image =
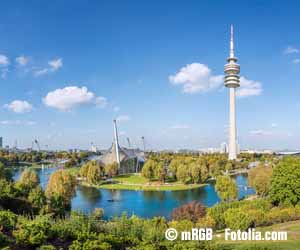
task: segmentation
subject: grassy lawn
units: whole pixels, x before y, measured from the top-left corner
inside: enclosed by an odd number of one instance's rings
[[[191,184],[187,185],[177,182],[171,182],[161,183],[157,181],[151,181],[151,182],[139,174],[130,174],[126,175],[122,175],[112,178],[115,183],[111,184],[104,184],[96,186],[99,188],[108,189],[134,190],[138,190],[157,191],[178,190],[185,190],[197,188],[207,185],[205,184]]]
[[[256,246],[263,247],[267,247],[268,249],[281,250],[300,250],[300,220],[296,221],[294,221],[283,223],[277,224],[267,227],[256,228],[256,231],[262,231],[260,232],[271,231],[287,231],[288,236],[288,240],[286,241],[265,241],[261,242],[257,241],[225,241],[222,233],[222,237],[217,240],[222,244],[229,245],[233,247],[238,250],[246,249],[250,249],[250,247]]]

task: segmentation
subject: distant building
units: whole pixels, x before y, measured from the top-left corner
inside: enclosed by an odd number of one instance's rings
[[[0,137],[0,148],[3,148],[3,137]]]
[[[92,144],[91,147],[90,151],[95,153],[99,151],[98,150],[96,146]]]
[[[118,172],[119,170],[119,174],[139,172],[141,169],[143,165],[144,161],[144,152],[137,149],[130,149],[122,147],[119,144],[118,136],[117,123],[115,119],[114,122],[114,141],[111,146],[103,155],[99,156],[96,160],[103,166],[114,163],[117,163],[119,167]]]
[[[220,147],[220,153],[226,153],[224,154],[228,153],[228,146],[226,142],[223,142]]]
[[[120,164],[119,169],[119,173],[130,173],[139,172],[144,162],[144,156],[143,152],[137,149],[131,149],[125,148],[118,146],[118,151]],[[98,158],[99,163],[104,166],[115,162],[118,163],[116,144],[114,141],[112,145],[107,151],[107,152],[102,155]]]

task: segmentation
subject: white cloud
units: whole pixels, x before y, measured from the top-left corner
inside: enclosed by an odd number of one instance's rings
[[[297,64],[299,64],[300,63],[300,59],[298,57],[296,60],[295,58],[292,62],[292,63]]]
[[[0,124],[3,125],[36,125],[36,122],[34,121],[29,121],[13,120],[2,120],[1,122],[0,120]]]
[[[237,89],[236,93],[237,97],[240,97],[257,96],[261,94],[263,90],[262,88],[262,84],[261,83],[257,81],[249,80],[242,76],[240,79],[240,88]]]
[[[284,51],[284,54],[291,54],[300,53],[300,49],[296,48],[292,46],[288,46]]]
[[[272,132],[271,131],[261,130],[253,130],[248,133],[253,136],[257,136],[262,135],[260,136],[268,135],[272,135]]]
[[[55,59],[48,62],[48,66],[49,65],[51,70],[54,71],[55,71],[62,67],[63,65],[63,63],[62,58],[57,58],[59,59]]]
[[[15,59],[18,65],[22,66],[26,66],[27,65],[29,61],[29,57],[24,56],[20,56]]]
[[[96,97],[95,99],[95,103],[98,108],[104,108],[106,107],[108,103],[106,98],[104,97]]]
[[[172,126],[171,125],[170,129],[189,129],[190,127],[190,125],[186,124],[177,124]]]
[[[77,106],[83,105],[84,104],[95,103],[97,98],[94,93],[89,91],[86,87],[68,86],[66,87],[61,89],[57,89],[48,93],[43,99],[44,104],[47,106],[52,107],[58,109],[62,111],[68,111]]]
[[[0,54],[0,66],[3,67],[8,66],[9,65],[9,61],[8,57],[2,54]]]
[[[24,113],[31,112],[33,108],[33,107],[29,102],[20,100],[14,100],[9,104],[5,104],[5,107],[10,110],[16,113]]]
[[[48,64],[50,66],[42,69],[37,70],[34,72],[34,76],[36,76],[36,77],[44,75],[49,73],[54,72],[61,68],[62,68],[63,64],[63,62],[62,58],[57,58],[59,59],[55,59],[48,61]]]
[[[169,80],[172,84],[177,85],[183,85],[183,92],[192,94],[194,93],[205,92],[216,89],[222,85],[223,81],[223,75],[212,75],[210,70],[207,65],[198,63],[187,64],[184,68],[183,66],[175,75],[169,75]]]
[[[126,122],[131,120],[131,118],[127,115],[121,115],[119,116],[115,119],[119,122]]]
[[[278,124],[277,123],[273,123],[272,122],[271,127],[274,128],[278,127]]]

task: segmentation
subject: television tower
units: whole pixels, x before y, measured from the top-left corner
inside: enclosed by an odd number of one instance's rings
[[[236,118],[235,89],[239,87],[240,85],[240,79],[239,75],[240,71],[240,67],[237,63],[237,59],[234,55],[234,48],[233,31],[233,27],[231,24],[230,50],[229,57],[227,60],[228,63],[224,66],[225,80],[224,78],[225,83],[225,87],[229,88],[230,97],[229,124],[229,157],[228,155],[229,160],[235,160],[237,157],[237,138],[236,133],[237,135],[236,124]]]

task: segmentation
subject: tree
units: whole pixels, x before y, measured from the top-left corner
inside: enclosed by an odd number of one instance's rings
[[[39,177],[35,170],[28,168],[23,171],[19,180],[20,185],[29,189],[31,189],[37,187],[39,185],[40,181]]]
[[[190,203],[183,205],[180,207],[174,209],[171,215],[171,218],[174,220],[182,220],[186,219],[196,223],[198,219],[204,217],[206,214],[206,208],[202,203],[195,201],[190,202]]]
[[[233,170],[233,163],[230,161],[228,161],[225,166],[226,173],[227,172],[231,170]]]
[[[266,167],[262,165],[256,166],[258,167],[253,168],[249,171],[248,178],[249,185],[254,188],[257,194],[262,196],[266,196],[268,193],[270,189],[271,175],[272,177],[273,169],[270,167]]]
[[[269,195],[271,199],[274,204],[281,204],[279,203],[290,205],[295,205],[300,203],[300,158],[296,158],[288,157],[290,158],[285,158],[274,168],[273,173],[271,179],[271,185]]]
[[[76,182],[76,178],[67,171],[62,170],[58,170],[51,175],[46,188],[46,193],[45,191],[46,197],[50,200],[54,198],[56,199],[54,200],[60,199],[62,198],[63,202],[63,204],[66,208],[70,206],[71,200],[75,195]]]
[[[252,222],[252,221],[250,217],[247,212],[248,211],[243,211],[243,209],[239,208],[231,208],[227,210],[224,215],[225,221],[227,227],[233,230],[240,230],[244,231],[248,229]]]
[[[190,177],[189,169],[188,169],[187,165],[183,164],[182,164],[178,166],[176,175],[178,180],[179,181],[185,184],[189,182],[191,178]]]
[[[156,163],[155,161],[150,159],[151,160],[147,160],[142,169],[142,176],[143,176],[149,180],[153,179],[154,177],[154,170]]]
[[[38,208],[41,209],[46,203],[46,197],[44,192],[41,187],[42,186],[37,186],[37,187],[31,190],[28,196],[28,200],[33,206]]]
[[[195,183],[200,183],[202,179],[201,176],[201,166],[195,162],[190,164],[191,171],[191,175],[193,182],[193,183],[197,184]]]
[[[101,180],[102,174],[101,168],[99,164],[95,161],[91,161],[93,162],[90,162],[90,167],[89,165],[87,176],[87,180],[89,183],[96,184]]]
[[[113,162],[112,164],[109,164],[105,166],[105,172],[109,177],[113,177],[117,175],[118,173],[118,166],[117,162]]]
[[[170,163],[168,167],[168,171],[172,174],[175,179],[177,178],[176,173],[177,175],[177,169],[178,167],[181,163],[178,159],[174,158]]]
[[[165,180],[167,173],[163,163],[161,162],[159,163],[155,166],[154,172],[155,178],[157,178],[159,181],[164,182],[165,182]]]
[[[217,177],[215,188],[218,194],[222,201],[227,201],[225,202],[231,201],[237,199],[238,195],[238,189],[235,181],[233,180],[228,176],[221,176]]]
[[[204,160],[199,160],[198,162],[200,163],[198,163],[200,166],[200,172],[201,178],[201,182],[205,182],[209,175],[209,170],[206,160],[202,159]]]
[[[12,179],[12,174],[10,170],[9,169],[5,169],[5,165],[1,162],[0,163],[0,179],[4,179],[8,181],[11,181]]]
[[[87,176],[89,168],[89,163],[86,163],[82,165],[79,171],[79,173],[80,177],[85,178],[87,178]]]

